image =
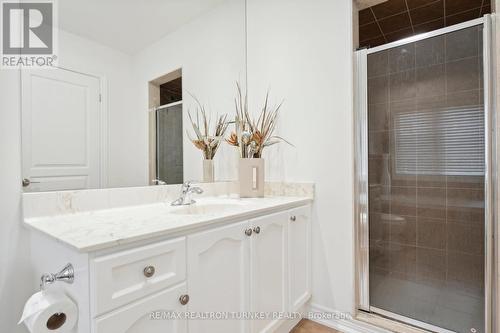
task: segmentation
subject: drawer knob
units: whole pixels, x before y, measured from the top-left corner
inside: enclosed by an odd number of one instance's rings
[[[293,214],[290,218],[290,219],[292,222],[296,221],[296,216],[294,215]]]
[[[259,234],[261,230],[259,226],[257,226],[253,228],[253,232],[256,232],[254,233]]]
[[[253,229],[249,228],[245,230],[245,235],[250,236],[252,235],[252,230]]]
[[[155,273],[155,267],[151,265],[148,265],[150,266],[145,267],[143,271],[145,277],[149,278],[153,276]]]
[[[189,295],[185,294],[186,295],[181,295],[179,299],[179,301],[181,304],[182,305],[186,305],[189,301]]]

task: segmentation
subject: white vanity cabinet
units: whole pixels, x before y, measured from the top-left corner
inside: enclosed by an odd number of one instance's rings
[[[233,333],[288,332],[299,320],[285,320],[275,315],[305,310],[303,305],[310,299],[310,234],[311,224],[309,203],[302,202],[294,205],[253,211],[222,220],[195,224],[191,227],[152,238],[143,237],[135,242],[86,251],[79,251],[40,233],[32,233],[33,265],[36,275],[49,271],[55,271],[69,262],[73,264],[75,272],[74,284],[57,283],[77,304],[79,310],[78,327],[74,333]]]
[[[273,314],[297,311],[310,298],[310,248],[310,217],[310,206],[269,215],[187,236],[188,270],[188,290],[191,299],[188,308],[190,312],[210,313],[215,312],[255,315],[266,314],[256,319],[238,320],[189,320],[188,325],[190,333],[218,332],[237,333],[275,332],[284,321]]]

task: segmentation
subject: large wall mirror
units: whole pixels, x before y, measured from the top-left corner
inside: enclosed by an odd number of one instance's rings
[[[193,131],[188,113],[194,114],[201,103],[213,125],[218,115],[233,115],[236,82],[246,83],[246,55],[245,0],[168,0],[138,1],[58,0],[57,67],[50,69],[22,69],[22,160],[23,186],[26,191],[46,191],[167,184],[177,184],[187,180],[201,181],[203,173],[202,152],[192,144],[189,133]],[[234,150],[226,145],[221,145],[217,158],[225,163],[216,164],[215,181],[235,179],[236,157]]]

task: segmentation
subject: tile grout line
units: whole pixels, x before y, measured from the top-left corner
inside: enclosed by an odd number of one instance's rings
[[[442,19],[443,24],[445,27],[448,26],[448,22],[447,17],[452,17],[476,10],[480,11],[479,17],[485,13],[485,6],[486,8],[485,0],[481,0],[480,6],[463,10],[448,16],[446,10],[447,10],[446,3],[447,0],[443,0],[443,17],[432,20],[426,21],[418,24],[414,24],[411,16],[411,12],[409,8],[408,2],[409,1],[405,0],[405,4],[406,10],[395,14],[389,15],[379,19],[375,14],[373,7],[377,6],[368,7],[371,13],[374,20],[370,22],[364,24],[360,24],[359,27],[364,27],[371,24],[376,24],[379,29],[380,35],[376,37],[363,40],[360,41],[360,43],[367,42],[373,40],[377,38],[383,38],[384,42],[388,42],[388,35],[406,30],[408,27],[396,30],[389,33],[385,33],[381,28],[380,21],[389,18],[406,13],[408,13],[410,21],[410,26],[412,30],[413,35],[415,35],[415,28],[427,24],[438,21]],[[427,4],[412,8],[412,11],[418,9],[430,6],[435,4],[442,0],[438,0]]]
[[[405,2],[406,7],[408,15],[410,21],[410,25],[412,30],[412,33],[415,34],[414,26],[412,20],[411,14],[409,8],[407,0],[404,0]]]
[[[406,10],[389,15],[382,18],[379,20],[382,20],[396,16],[406,12],[407,11],[409,11],[409,7],[407,5],[407,10]],[[441,1],[442,0],[437,0],[430,3],[418,6],[419,7],[412,8],[412,10],[414,10],[429,6]],[[375,22],[374,20],[373,22],[369,22],[362,25],[359,26],[365,26],[371,23]],[[375,18],[375,20],[378,20],[375,15],[372,9],[372,13]],[[376,6],[372,6],[365,9],[371,9]]]
[[[376,23],[378,27],[380,32],[381,32],[382,36],[383,37],[385,42],[387,43],[387,39],[383,31],[382,30],[382,29],[376,16],[372,8],[373,7],[370,7],[370,11],[371,11],[373,16],[375,19],[375,23]]]
[[[444,27],[448,26],[447,25],[446,18],[447,15],[446,14],[446,1],[448,0],[443,0],[443,19]]]
[[[445,261],[445,280],[447,284],[448,282],[449,276],[448,272],[449,268],[449,262],[448,239],[448,177],[449,176],[445,175],[445,235],[444,239]],[[445,88],[444,92],[446,97],[445,98],[445,105],[448,105],[448,64],[447,57],[448,53],[447,50],[448,38],[448,34],[443,35],[444,53],[444,82]],[[446,11],[444,13],[444,23],[446,27]],[[446,0],[444,0],[444,10],[446,10],[446,4],[445,6]],[[445,154],[445,169],[446,167],[447,159]]]
[[[391,146],[393,140],[391,132],[391,116],[392,112],[391,103],[391,75],[390,50],[385,51],[387,58],[387,95],[388,119],[389,123],[388,130],[388,135],[389,137],[388,142],[389,152],[386,157],[386,161],[385,162],[390,172],[392,168],[391,157]],[[393,183],[392,174],[390,174],[389,180],[389,217],[390,221],[389,226],[389,262],[389,271],[392,271],[393,264],[392,261],[392,236],[393,230],[392,222],[393,210],[392,199],[393,193],[392,189]]]
[[[451,17],[463,14],[467,12],[472,11],[477,9],[481,10],[482,7],[476,7],[462,11],[449,15],[447,17]],[[414,25],[414,27],[418,27],[429,23],[434,22],[441,20],[441,18],[437,18]],[[375,21],[365,24],[358,26],[361,27],[359,28],[364,27],[370,24],[376,23],[376,21]],[[406,29],[408,28],[403,28],[393,31],[389,32],[392,33],[399,32]],[[445,27],[446,25],[446,16],[447,18],[446,14],[443,18],[444,22]],[[368,38],[370,39],[361,40],[361,42],[366,41],[371,39],[373,38]]]
[[[457,12],[453,14],[447,15],[445,15],[445,19],[447,17],[453,17],[458,15],[463,14],[467,12],[473,11],[479,9],[481,12],[482,6],[479,6],[477,7],[470,8],[462,11]]]
[[[418,209],[419,205],[418,184],[419,179],[418,174],[418,171],[415,176],[415,278],[416,280],[419,272],[418,265],[418,257],[419,257],[417,249],[418,247],[418,233],[419,227],[418,229],[419,222],[418,224],[419,218]],[[417,51],[416,47],[417,43],[413,43],[414,63],[414,76],[415,74],[414,83],[417,87]],[[415,167],[417,171],[419,163],[418,149],[418,145],[419,139],[418,130],[415,134]],[[415,93],[415,103],[414,108],[417,109],[417,90]],[[412,28],[414,33],[414,28],[411,20]],[[409,11],[410,20],[412,19]],[[406,5],[408,0],[405,0]]]

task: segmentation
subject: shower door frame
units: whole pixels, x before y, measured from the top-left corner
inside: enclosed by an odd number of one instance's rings
[[[485,305],[485,333],[493,333],[493,311],[495,303],[494,291],[495,251],[494,242],[496,227],[494,220],[495,212],[496,182],[496,173],[497,165],[496,161],[495,136],[494,81],[492,69],[494,65],[492,58],[494,35],[493,29],[495,17],[491,15],[485,15],[484,17],[404,39],[369,49],[361,49],[355,52],[355,61],[354,84],[355,94],[354,105],[355,181],[354,188],[355,200],[354,205],[356,236],[356,298],[357,310],[372,313],[421,328],[441,333],[454,333],[449,330],[370,306],[369,291],[369,234],[368,183],[368,96],[367,58],[370,54],[457,31],[475,26],[483,26],[483,61],[484,83],[485,141]]]

